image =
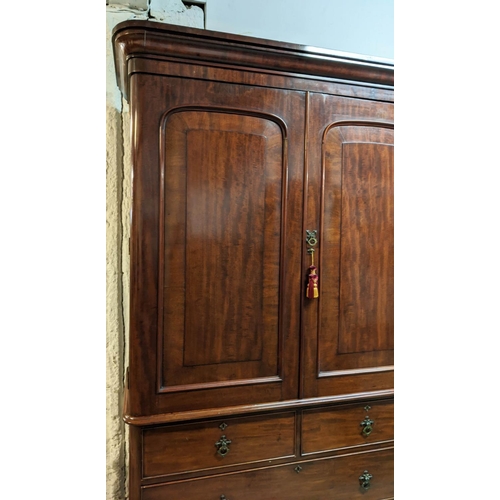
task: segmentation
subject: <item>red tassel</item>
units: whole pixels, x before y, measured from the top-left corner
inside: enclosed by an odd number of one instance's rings
[[[306,297],[310,299],[317,298],[318,298],[319,294],[318,287],[318,275],[316,274],[316,270],[317,268],[313,265],[312,264],[309,268],[309,279],[308,286],[306,292]]]

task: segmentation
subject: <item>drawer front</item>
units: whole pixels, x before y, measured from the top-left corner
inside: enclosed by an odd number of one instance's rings
[[[144,478],[243,464],[295,456],[295,413],[290,412],[262,417],[232,418],[195,424],[175,425],[145,430],[143,434],[143,474]]]
[[[301,432],[302,442],[302,455],[331,451],[336,449],[345,448],[375,443],[394,439],[394,426],[393,422],[394,406],[392,401],[379,401],[371,403],[363,403],[343,407],[309,410],[303,411]]]
[[[270,467],[249,472],[224,474],[209,478],[181,481],[165,485],[142,488],[142,500],[290,500],[383,500],[392,498],[394,494],[393,469],[393,449],[380,451],[361,453],[354,455]]]

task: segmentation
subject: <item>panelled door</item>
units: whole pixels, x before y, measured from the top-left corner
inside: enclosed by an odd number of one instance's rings
[[[131,101],[134,178],[131,259],[131,338],[135,346],[128,365],[135,383],[130,388],[130,414],[139,415],[243,405],[389,389],[393,387],[393,104],[321,94],[135,73],[131,77]],[[305,229],[319,232],[315,255],[319,278],[319,298],[305,298],[307,269],[310,262],[304,246]]]
[[[130,371],[136,382],[131,390],[131,412],[144,414],[210,408],[293,399],[298,398],[298,382],[300,311],[302,219],[304,156],[304,93],[198,80],[137,74],[131,77],[134,154],[133,233],[131,290],[131,333],[140,347],[131,354]]]
[[[308,130],[309,144],[308,158],[309,172],[307,189],[306,228],[318,231],[318,245],[315,253],[319,278],[319,299],[304,299],[304,318],[302,395],[306,397],[327,396],[393,388],[394,274],[394,227],[393,176],[394,154],[393,105],[312,93],[310,97]]]

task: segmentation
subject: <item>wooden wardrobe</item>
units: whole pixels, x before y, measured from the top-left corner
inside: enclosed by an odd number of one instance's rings
[[[130,105],[133,184],[130,253],[130,343],[124,418],[130,429],[129,500],[379,500],[393,498],[393,67],[390,61],[265,40],[144,21],[128,21],[117,26],[113,35],[117,76],[120,88]]]

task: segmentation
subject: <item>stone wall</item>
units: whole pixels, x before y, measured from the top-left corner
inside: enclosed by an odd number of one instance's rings
[[[150,19],[155,21],[200,28],[204,27],[203,9],[195,6],[188,8],[179,0],[134,0],[130,1],[110,0],[106,7],[106,50],[107,73],[106,78],[106,336],[106,500],[123,500],[127,499],[127,429],[122,420],[122,404],[125,368],[127,363],[129,264],[128,245],[131,203],[131,166],[128,103],[123,100],[116,84],[111,38],[112,29],[120,22],[131,19]]]

